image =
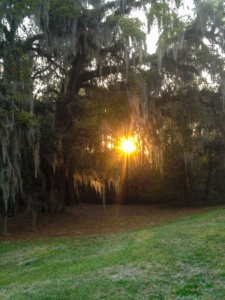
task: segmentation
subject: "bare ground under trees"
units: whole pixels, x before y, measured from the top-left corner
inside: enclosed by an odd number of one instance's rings
[[[8,236],[0,235],[0,241],[15,240],[30,240],[54,237],[64,237],[93,236],[101,234],[108,234],[130,230],[171,220],[178,218],[206,212],[213,209],[217,209],[219,207],[209,208],[192,208],[194,207],[179,208],[169,207],[158,205],[141,206],[137,205],[116,205],[106,206],[105,211],[101,205],[79,204],[80,205],[66,207],[64,214],[58,214],[40,213],[37,218],[37,230],[31,233],[28,215],[24,212],[8,218],[8,232],[12,235]]]

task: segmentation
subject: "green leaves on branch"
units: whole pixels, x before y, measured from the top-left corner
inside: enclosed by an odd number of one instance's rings
[[[73,18],[77,17],[81,15],[82,8],[79,3],[80,3],[80,1],[68,0],[61,1],[57,0],[51,0],[50,3],[50,7],[52,16],[58,18],[65,18],[70,17],[68,18]]]
[[[170,19],[171,18],[170,9],[169,5],[166,3],[160,3],[156,2],[158,3],[153,4],[150,9],[148,14],[147,12],[146,16],[148,21],[148,31],[149,33],[152,26],[153,26],[155,21],[157,21],[157,24],[159,28],[169,25]]]
[[[6,0],[2,0],[0,4],[0,9],[2,13],[6,15],[7,20],[11,20],[13,19],[14,21],[21,22],[25,17],[33,15],[36,13],[38,5],[42,4],[44,2],[41,0],[16,0],[10,1]]]
[[[23,110],[22,111],[16,112],[15,115],[16,119],[16,123],[18,126],[27,127],[27,128],[32,127],[39,127],[39,122],[37,118],[31,113],[27,111]]]
[[[120,27],[122,32],[122,36],[126,39],[130,37],[132,39],[130,40],[135,40],[141,42],[141,41],[145,41],[146,36],[143,30],[142,29],[144,25],[138,18],[135,18],[121,17],[118,23]]]

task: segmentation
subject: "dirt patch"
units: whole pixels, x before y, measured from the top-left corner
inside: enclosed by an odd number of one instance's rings
[[[101,205],[80,204],[75,206],[67,207],[64,214],[54,214],[42,213],[37,216],[37,231],[31,233],[28,215],[24,213],[18,214],[14,217],[8,218],[8,231],[11,235],[6,237],[0,234],[0,241],[15,240],[31,240],[52,237],[91,236],[102,234],[107,234],[135,229],[144,227],[148,225],[155,224],[182,217],[205,212],[211,210],[210,208],[205,209],[201,208],[174,208],[157,205],[146,206],[126,205],[118,205],[106,206],[105,211]]]

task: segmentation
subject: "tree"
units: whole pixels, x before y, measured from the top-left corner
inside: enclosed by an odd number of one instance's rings
[[[183,178],[183,185],[180,181],[179,187],[183,187],[183,193],[186,203],[192,204],[194,192],[196,186],[194,170],[194,159],[199,149],[205,149],[207,143],[211,141],[211,137],[215,132],[223,137],[224,109],[224,32],[223,28],[224,20],[224,3],[221,1],[195,1],[195,13],[194,18],[188,18],[185,23],[177,14],[176,15],[166,3],[162,4],[157,3],[153,5],[148,15],[149,23],[150,27],[155,17],[162,29],[158,44],[157,55],[158,65],[164,78],[163,85],[159,96],[154,100],[158,109],[157,118],[161,124],[161,128],[167,135],[167,144],[163,144],[164,153],[176,142],[182,152],[178,155],[183,155],[183,176],[178,175],[180,179]],[[167,27],[168,22],[172,22],[173,26]]]
[[[148,160],[152,170],[159,169],[162,178],[165,167],[163,163],[167,153],[175,145],[179,146],[183,169],[182,184],[187,204],[193,202],[194,183],[193,158],[199,145],[203,145],[209,131],[215,131],[224,138],[224,99],[225,95],[224,72],[224,4],[222,0],[194,1],[194,14],[187,19],[179,15],[179,8],[183,1],[134,1],[126,0],[105,2],[100,0],[87,1],[73,0],[60,1],[4,0],[1,4],[0,49],[0,60],[3,65],[0,90],[1,112],[0,134],[1,138],[1,173],[0,184],[2,192],[2,209],[4,217],[9,210],[16,210],[21,197],[29,204],[34,218],[39,206],[43,205],[41,198],[48,199],[45,205],[52,212],[60,211],[65,203],[69,204],[77,201],[77,187],[83,175],[82,183],[93,180],[93,175],[99,177],[101,182],[100,189],[105,190],[106,176],[118,178],[118,172],[112,171],[112,161],[115,161],[115,147],[111,149],[102,147],[107,136],[116,144],[121,134],[135,134],[138,138],[138,161],[144,164]],[[156,55],[147,55],[144,26],[139,19],[130,15],[133,9],[145,8],[149,31],[157,21],[160,33]],[[122,112],[116,107],[118,97],[122,103]],[[172,152],[170,159],[172,161],[176,152]],[[99,191],[99,186],[95,181],[94,185]],[[110,125],[106,131],[106,120]],[[30,178],[29,184],[25,184],[27,178]],[[211,83],[206,77],[211,75]],[[47,191],[48,197],[44,196]]]
[[[1,150],[0,163],[1,167],[0,176],[0,186],[2,191],[1,204],[1,209],[3,216],[3,231],[7,235],[6,220],[7,211],[11,210],[14,211],[18,206],[18,198],[24,191],[24,196],[30,202],[31,206],[34,201],[33,195],[28,193],[23,185],[22,171],[27,162],[31,171],[30,176],[36,177],[39,166],[39,133],[37,128],[38,124],[33,112],[33,88],[31,64],[32,60],[29,51],[33,43],[40,38],[40,35],[30,31],[29,25],[25,28],[23,24],[25,17],[29,17],[33,15],[35,7],[31,1],[25,1],[23,4],[19,1],[2,1],[1,6],[0,43],[0,58],[2,62],[2,73],[0,90],[1,112],[0,134],[1,138]]]
[[[1,58],[3,65],[3,70],[1,90],[2,113],[1,140],[2,149],[1,158],[1,183],[4,205],[2,205],[4,218],[10,206],[13,211],[18,205],[17,195],[22,195],[30,202],[37,202],[25,187],[23,179],[28,175],[22,171],[26,161],[30,161],[28,169],[33,183],[38,172],[39,162],[39,120],[33,112],[33,93],[49,102],[55,101],[55,113],[54,120],[56,128],[58,145],[66,139],[66,132],[73,127],[74,113],[70,111],[71,103],[76,100],[78,92],[83,85],[94,78],[123,70],[128,67],[129,52],[137,48],[142,52],[142,45],[144,41],[144,35],[138,27],[141,23],[136,19],[130,19],[123,17],[129,10],[124,3],[109,2],[105,4],[100,1],[94,1],[90,3],[69,0],[63,3],[53,0],[48,2],[27,0],[21,1],[1,1]],[[52,154],[42,152],[41,163],[42,171],[48,179],[50,198],[54,198],[58,194],[58,198],[64,198],[62,194],[66,187],[71,191],[73,183],[71,177],[67,180],[66,174],[70,163],[59,146]],[[132,37],[132,45],[129,44],[129,25],[133,26],[134,33]],[[57,172],[54,173],[54,167],[57,163]],[[54,203],[52,210],[59,205]],[[105,17],[110,10],[110,16]],[[42,90],[36,88],[42,85]]]

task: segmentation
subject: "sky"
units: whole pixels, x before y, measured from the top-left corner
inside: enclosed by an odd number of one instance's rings
[[[147,20],[145,14],[146,13],[142,10],[138,10],[138,11],[132,13],[132,17],[134,17],[139,18],[142,22],[146,24],[147,44],[147,49],[150,54],[155,53],[157,47],[157,43],[159,35],[159,31],[157,26],[153,27],[151,30],[150,34],[147,33]],[[190,1],[185,1],[185,4],[179,8],[179,15],[183,17],[184,19],[188,17],[186,16],[193,16],[193,12],[194,4]]]

